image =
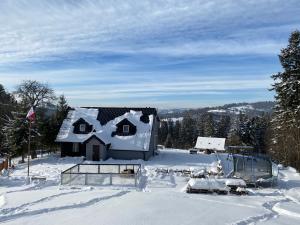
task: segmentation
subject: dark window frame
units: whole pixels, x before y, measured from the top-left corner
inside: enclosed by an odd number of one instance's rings
[[[86,124],[79,124],[79,131],[81,132],[85,132],[86,130]],[[83,128],[83,129],[82,130],[82,128]]]
[[[123,129],[122,127],[123,133],[128,134],[130,131],[130,125],[125,124],[124,126],[123,124]],[[125,130],[125,128],[126,128],[126,129]]]

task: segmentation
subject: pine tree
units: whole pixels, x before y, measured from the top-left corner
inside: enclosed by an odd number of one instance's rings
[[[251,142],[250,144],[253,146],[255,151],[259,153],[265,153],[266,151],[266,132],[268,125],[268,120],[267,116],[255,116],[257,117],[253,117],[250,122],[249,131]]]
[[[173,140],[171,134],[168,134],[165,142],[164,145],[166,148],[172,148],[173,146]]]
[[[229,146],[241,146],[242,144],[242,142],[239,135],[238,134],[237,130],[231,130],[228,135],[228,139],[226,141],[226,145]]]
[[[63,121],[66,117],[68,112],[69,107],[64,95],[60,95],[62,96],[59,96],[59,98],[58,102],[56,115],[57,121],[59,126],[61,126],[61,125]]]
[[[216,137],[223,138],[227,138],[230,128],[230,116],[225,116],[227,115],[223,116],[222,115],[220,122],[218,124],[216,133]]]
[[[27,147],[29,130],[28,129],[28,123],[25,118],[26,116],[25,114],[13,112],[11,117],[6,116],[4,127],[3,125],[2,132],[5,134],[4,145],[8,155],[11,157],[17,154],[22,156],[22,160],[24,163],[25,154]]]
[[[209,137],[214,137],[215,133],[215,124],[213,118],[213,114],[209,113],[205,114],[204,114],[202,118],[203,124],[204,135],[202,136]]]
[[[158,143],[162,145],[164,145],[165,142],[168,134],[168,122],[166,121],[161,121],[160,124],[158,131]]]
[[[278,157],[277,159],[284,163],[300,168],[300,95],[300,31],[294,31],[289,38],[289,43],[287,47],[281,50],[279,58],[284,72],[280,72],[272,76],[275,82],[274,82],[272,90],[276,91],[275,97],[276,101],[275,110],[272,122],[274,133],[273,145],[270,151],[274,153],[276,152],[275,156]]]
[[[195,120],[189,115],[185,115],[181,123],[180,136],[179,140],[181,144],[181,148],[188,149],[186,148],[190,148],[194,146],[196,141],[196,137]]]
[[[173,138],[173,147],[178,148],[180,148],[181,144],[180,143],[180,129],[181,125],[180,121],[177,120],[175,123],[173,130],[172,136]]]
[[[195,131],[196,133],[197,138],[199,136],[203,137],[204,135],[204,122],[201,115],[200,115],[196,118],[195,127],[196,131]]]
[[[14,111],[17,106],[17,103],[14,98],[10,93],[6,92],[3,86],[3,85],[0,84],[0,156],[3,155],[7,155],[7,143],[5,143],[6,135],[3,131],[2,131],[7,118],[12,116],[11,112]]]
[[[250,125],[250,120],[247,115],[241,113],[239,116],[239,122],[237,132],[238,135],[244,146],[245,145],[252,145],[252,140],[250,130],[251,123]]]

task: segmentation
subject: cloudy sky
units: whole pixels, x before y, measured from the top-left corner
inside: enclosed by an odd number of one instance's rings
[[[300,0],[185,0],[116,0],[112,1],[102,0],[0,0],[0,83],[11,92],[22,80],[33,79],[48,83],[58,94],[64,93],[72,106],[155,106],[161,108],[211,106],[234,102],[250,102],[273,99],[273,93],[268,90],[272,82],[270,75],[281,70],[277,56],[282,48],[286,46],[290,32],[300,28]]]

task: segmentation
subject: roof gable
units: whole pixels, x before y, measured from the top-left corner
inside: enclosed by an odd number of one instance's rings
[[[100,142],[101,144],[106,145],[106,143],[99,138],[99,137],[94,134],[93,135],[89,137],[89,138],[84,141],[84,143],[86,143],[90,141],[90,140],[94,138]]]
[[[92,125],[85,120],[86,119],[80,118],[71,125],[76,126],[78,124],[83,124]]]

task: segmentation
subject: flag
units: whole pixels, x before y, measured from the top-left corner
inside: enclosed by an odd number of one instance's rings
[[[27,114],[26,119],[27,119],[32,122],[33,121],[35,120],[35,113],[33,108],[32,106]]]

